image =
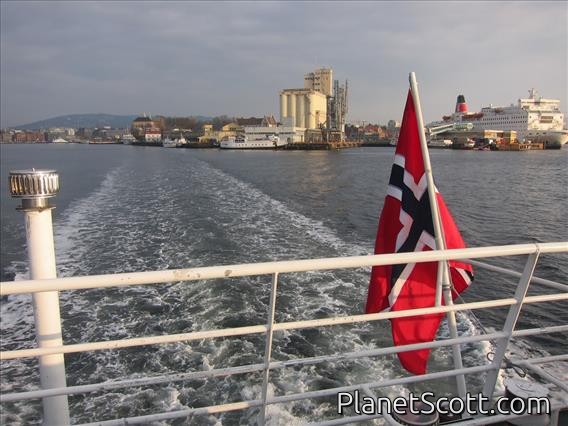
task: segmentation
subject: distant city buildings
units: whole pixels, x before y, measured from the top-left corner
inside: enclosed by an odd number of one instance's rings
[[[392,119],[387,128],[369,124],[346,126],[346,117],[348,109],[348,95],[347,80],[343,85],[333,78],[333,70],[329,68],[320,68],[304,75],[303,87],[283,89],[279,92],[279,101],[280,115],[278,121],[271,114],[263,117],[233,118],[222,116],[212,118],[210,122],[205,122],[199,117],[172,117],[152,116],[144,114],[135,118],[130,125],[130,129],[115,129],[110,127],[69,129],[53,128],[43,132],[14,130],[0,132],[0,142],[6,143],[39,142],[52,142],[57,139],[65,139],[72,142],[107,143],[122,141],[124,136],[133,137],[140,143],[157,143],[166,138],[174,138],[185,137],[189,142],[214,143],[244,133],[249,140],[264,139],[272,135],[278,136],[290,143],[323,143],[342,142],[346,140],[383,140],[392,136],[400,125]]]
[[[389,120],[387,124],[387,129],[390,131],[394,131],[400,128],[401,124],[399,121],[391,120]]]
[[[157,117],[153,119],[145,114],[144,115],[136,118],[131,125],[131,133],[138,141],[145,142],[152,142],[162,140],[162,132],[164,128],[164,117]]]
[[[215,131],[212,124],[204,124],[202,134],[197,141],[202,142],[219,141],[235,137],[241,133],[246,133],[247,135],[263,135],[276,133],[276,130],[280,131],[281,129],[273,116],[265,116],[262,118],[253,117],[247,118],[237,118],[235,121],[222,126],[221,130]],[[252,138],[254,141],[254,136]]]
[[[0,143],[39,143],[52,142],[57,139],[61,139],[65,138],[70,139],[75,137],[76,130],[72,128],[61,128],[50,128],[46,130],[33,130],[11,129],[7,129],[0,131]]]
[[[28,131],[25,130],[21,131],[16,131],[11,134],[7,134],[10,136],[11,142],[20,143],[35,143],[44,142],[48,140],[48,136],[46,132],[38,131]]]

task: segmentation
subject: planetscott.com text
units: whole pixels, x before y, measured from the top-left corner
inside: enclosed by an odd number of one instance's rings
[[[361,395],[358,390],[353,392],[338,392],[337,397],[337,413],[342,415],[346,409],[352,410],[357,414],[373,415],[386,413],[391,414],[404,414],[409,411],[414,414],[431,414],[435,412],[444,415],[448,414],[459,415],[467,414],[471,415],[480,414],[486,415],[503,414],[550,414],[550,399],[543,397],[533,397],[525,399],[517,398],[499,398],[492,408],[483,408],[490,406],[489,399],[481,394],[466,394],[465,400],[458,397],[443,397],[437,398],[433,392],[425,392],[418,396],[411,393],[408,397],[397,397],[393,399],[386,397],[373,398],[369,396]]]

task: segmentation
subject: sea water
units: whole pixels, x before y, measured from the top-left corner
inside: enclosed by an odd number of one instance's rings
[[[373,252],[378,217],[382,206],[394,153],[393,148],[363,148],[335,151],[290,152],[171,149],[113,145],[2,145],[1,150],[2,280],[23,279],[28,275],[23,218],[7,191],[8,171],[33,167],[58,170],[61,186],[53,213],[57,265],[59,277],[327,257],[366,255]],[[495,152],[437,150],[431,153],[435,180],[469,247],[568,240],[568,150],[557,151]],[[266,322],[271,276],[261,276],[60,293],[65,344],[261,324]],[[264,337],[251,336],[66,355],[68,385],[211,369],[263,362]],[[181,382],[69,397],[73,423],[131,416],[259,398],[262,384],[260,373],[247,376]],[[349,270],[280,274],[276,321],[292,321],[363,313],[369,276],[368,267]],[[275,370],[270,373],[270,394],[275,396],[392,378],[404,374],[395,355]],[[376,348],[391,345],[389,322],[371,323],[274,333],[273,360],[284,360]],[[35,339],[30,295],[7,296],[1,300],[2,350],[29,347]],[[293,424],[334,417],[334,399],[322,398],[268,407],[269,424]],[[462,296],[466,302],[512,295],[517,280],[476,269],[476,280]],[[37,361],[29,359],[2,363],[1,392],[30,390],[38,387]],[[566,303],[525,306],[518,328],[528,328],[568,322]],[[468,335],[502,327],[507,310],[497,309],[457,314],[460,334]],[[513,355],[566,353],[566,333],[516,341]],[[41,421],[39,401],[4,405],[1,424],[33,423]],[[563,282],[568,274],[567,255],[542,256],[535,275]],[[257,408],[191,420],[196,424],[248,424],[256,422]],[[456,393],[453,379],[381,390],[386,396],[433,389],[441,395]],[[475,343],[462,347],[465,366],[482,365],[493,348],[490,343]],[[428,371],[442,371],[453,365],[448,349],[433,350]],[[502,258],[500,265],[521,271],[525,258]],[[483,382],[483,375],[467,377],[471,391],[478,391]],[[438,333],[449,336],[445,322]]]

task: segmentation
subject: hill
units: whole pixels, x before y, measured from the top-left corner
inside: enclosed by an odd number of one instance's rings
[[[18,129],[25,129],[29,130],[44,129],[55,127],[80,128],[99,128],[109,126],[112,128],[129,128],[131,123],[138,115],[121,115],[99,114],[73,114],[69,115],[60,116],[17,126],[15,127]]]
[[[107,126],[117,129],[124,129],[129,128],[132,122],[139,115],[121,115],[99,114],[71,114],[47,119],[17,126],[15,128],[24,130],[35,130],[53,128],[51,127],[80,128],[101,128]],[[190,116],[198,122],[210,122],[214,118],[202,116]],[[172,117],[171,120],[173,124],[178,117]]]

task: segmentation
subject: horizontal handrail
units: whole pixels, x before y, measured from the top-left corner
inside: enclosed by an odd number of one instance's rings
[[[483,373],[493,368],[490,365],[464,368],[458,370],[444,371],[417,376],[411,376],[388,380],[384,380],[354,385],[331,388],[315,391],[285,395],[266,399],[266,405],[287,403],[307,399],[335,396],[340,392],[353,392],[361,389],[365,386],[371,388],[381,388],[393,386],[400,384],[407,384],[452,377],[458,374],[470,374]],[[205,414],[211,414],[257,407],[262,405],[262,401],[258,399],[253,400],[223,404],[212,406],[181,410],[164,413],[128,418],[132,424],[172,419]],[[83,424],[78,426],[116,426],[125,424],[123,419],[118,419],[114,420],[104,421],[93,423]]]
[[[155,271],[72,277],[38,280],[26,280],[0,283],[0,296],[23,293],[31,293],[60,290],[72,290],[154,284],[181,281],[190,281],[221,278],[313,271],[365,267],[380,265],[387,265],[429,262],[445,260],[461,260],[499,256],[509,256],[539,253],[558,253],[568,251],[568,242],[554,242],[552,243],[538,243],[431,251],[332,258],[327,258],[243,264]]]
[[[28,357],[34,357],[61,353],[65,354],[89,351],[115,349],[148,345],[184,342],[211,338],[230,337],[266,333],[267,325],[254,325],[250,326],[200,331],[195,332],[155,336],[75,344],[60,346],[24,349],[0,352],[0,361]],[[378,313],[325,318],[322,319],[274,323],[273,331],[279,331],[356,323],[431,314],[493,308],[513,305],[518,302],[513,298],[507,298],[490,301],[473,302],[455,305]],[[533,296],[526,297],[524,303],[536,303],[548,301],[568,300],[568,293]]]
[[[486,263],[470,259],[467,261],[474,266],[483,268],[491,271],[500,273],[514,277],[519,278],[523,275],[518,272]],[[562,291],[568,291],[568,285],[554,282],[555,281],[548,280],[533,276],[530,281],[533,283],[539,284]]]
[[[117,389],[134,386],[147,386],[159,384],[227,376],[230,375],[245,374],[264,370],[264,364],[258,363],[226,368],[175,374],[145,378],[141,378],[117,381],[104,382],[86,385],[81,385],[50,389],[29,391],[0,396],[0,402],[11,402],[24,399],[33,399],[65,394],[69,395]],[[422,343],[336,354],[302,358],[283,361],[272,361],[269,365],[270,370],[308,365],[332,361],[344,361],[362,358],[388,355],[409,350],[414,350],[427,348],[432,349],[459,344],[463,344],[495,340],[505,337],[505,332],[495,332],[493,333],[445,339]],[[568,332],[568,325],[551,327],[517,330],[513,332],[513,337],[537,335],[564,332]],[[562,361],[568,360],[568,354],[530,360],[531,364]]]
[[[528,360],[523,360],[524,363],[536,364],[551,363],[561,361],[568,361],[568,354],[563,354],[565,355],[555,355],[544,357],[532,358]],[[522,330],[517,330],[519,332]],[[539,329],[535,329],[533,330],[537,330]]]
[[[568,242],[539,243],[392,254],[283,261],[168,270],[7,282],[0,283],[0,296],[24,293],[102,288],[263,275],[315,271],[449,260],[465,260],[490,270],[518,277],[523,274],[472,260],[481,258],[524,255],[534,255],[535,262],[539,254],[568,252]],[[23,349],[0,352],[1,361],[20,358],[122,348],[256,334],[272,335],[273,332],[349,324],[423,315],[515,306],[519,309],[522,304],[568,300],[568,285],[532,277],[532,272],[525,282],[533,281],[554,289],[561,293],[515,297],[411,310],[324,318],[276,323],[271,320],[267,324],[166,335],[137,337],[127,339],[82,343],[49,347]],[[169,375],[30,391],[0,395],[1,403],[22,400],[101,391],[134,386],[143,386],[182,381],[270,371],[275,369],[315,364],[327,361],[348,360],[365,357],[383,356],[411,350],[449,346],[482,341],[503,341],[511,337],[521,337],[544,333],[568,332],[568,325],[561,325],[522,330],[499,331],[472,336],[465,336],[395,347],[389,347],[281,361],[270,361],[270,354],[266,355],[265,362],[205,371],[198,371]],[[367,388],[380,388],[475,373],[498,371],[500,361],[485,365],[431,373],[419,376],[402,377],[374,382],[281,396],[216,405],[129,418],[127,422],[165,420],[203,414],[212,414],[312,398],[328,397],[337,393]],[[552,381],[550,375],[525,359],[526,367]],[[94,423],[101,425],[124,425],[125,418]],[[565,358],[548,357],[553,360],[565,360]]]

